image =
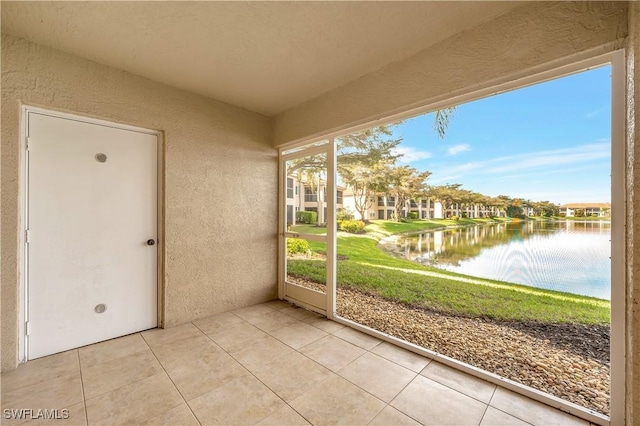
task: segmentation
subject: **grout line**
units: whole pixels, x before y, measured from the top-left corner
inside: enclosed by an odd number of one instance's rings
[[[75,349],[78,361],[78,364],[81,381],[82,396],[84,408],[85,416],[85,423],[87,426],[89,425],[88,418],[88,413],[84,388],[84,381],[82,371],[82,366],[79,353],[79,349]]]
[[[287,406],[291,408],[309,423],[311,423],[308,419],[292,407],[277,393],[270,387],[265,383],[243,364],[224,348],[216,343],[210,336],[202,331],[198,326],[194,324],[203,334],[236,362],[250,374],[254,378],[264,386],[278,398]],[[278,409],[260,419],[257,423],[267,418],[273,414],[281,408]],[[239,318],[255,327],[255,325],[250,323],[245,319],[238,316]],[[268,333],[267,334],[275,339],[276,338]],[[229,381],[234,381],[240,377],[239,377]]]
[[[171,382],[174,387],[200,426],[202,424],[198,418],[193,411],[190,405],[169,374],[166,370],[164,366],[159,359],[142,334],[141,332],[140,335],[156,360],[164,373]],[[163,414],[165,414],[169,411],[179,406],[179,405],[174,406],[159,415],[146,420],[150,420]],[[173,343],[172,341],[168,343]],[[192,324],[195,326],[195,324],[191,323]]]
[[[486,405],[485,403],[485,408],[478,424],[478,426],[482,423],[487,412],[489,407],[490,407],[488,403]]]

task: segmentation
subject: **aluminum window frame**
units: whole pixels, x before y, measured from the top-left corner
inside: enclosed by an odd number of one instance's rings
[[[327,223],[335,226],[327,226],[327,264],[332,274],[327,273],[327,318],[457,369],[589,421],[605,425],[625,423],[625,390],[626,386],[625,367],[625,346],[627,337],[625,321],[626,309],[625,293],[626,289],[625,262],[626,195],[624,183],[627,179],[625,148],[626,110],[626,86],[625,49],[619,49],[576,61],[568,57],[565,64],[503,83],[486,87],[444,100],[426,104],[398,113],[390,114],[385,118],[378,118],[318,136],[280,145],[281,158],[286,150],[329,140],[327,151],[327,188],[333,199],[328,206]],[[336,154],[335,138],[378,125],[409,118],[437,110],[473,101],[607,65],[611,64],[611,185],[612,223],[611,258],[612,262],[611,287],[611,338],[610,343],[611,361],[610,417],[470,365],[338,316],[336,310],[336,257],[335,201],[336,191]],[[279,251],[281,258],[283,252],[280,246]],[[282,183],[278,186],[282,192]]]

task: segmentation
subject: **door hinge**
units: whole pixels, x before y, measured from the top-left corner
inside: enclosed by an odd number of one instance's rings
[[[25,333],[27,336],[30,335],[30,322],[28,321],[26,322],[25,323]]]
[[[30,243],[30,234],[29,230],[25,230],[25,243]]]
[[[29,151],[31,149],[32,145],[32,143],[31,138],[27,137],[26,140],[26,150]]]

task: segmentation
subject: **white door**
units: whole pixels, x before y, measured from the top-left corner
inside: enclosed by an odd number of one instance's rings
[[[157,327],[157,135],[38,113],[29,112],[28,116],[27,299],[27,342],[28,360],[139,331]]]

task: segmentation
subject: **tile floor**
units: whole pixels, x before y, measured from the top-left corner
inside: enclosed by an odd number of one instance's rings
[[[365,425],[396,425],[413,424],[464,425],[589,424],[584,421],[514,393],[283,302],[275,301],[214,316],[169,329],[146,331],[32,361],[2,376],[2,424],[27,424],[25,420],[7,419],[7,409],[58,409],[60,417],[68,411],[69,419],[50,420],[48,424],[63,425],[126,424],[169,425],[250,424],[273,425]],[[28,424],[47,422],[31,419]]]

